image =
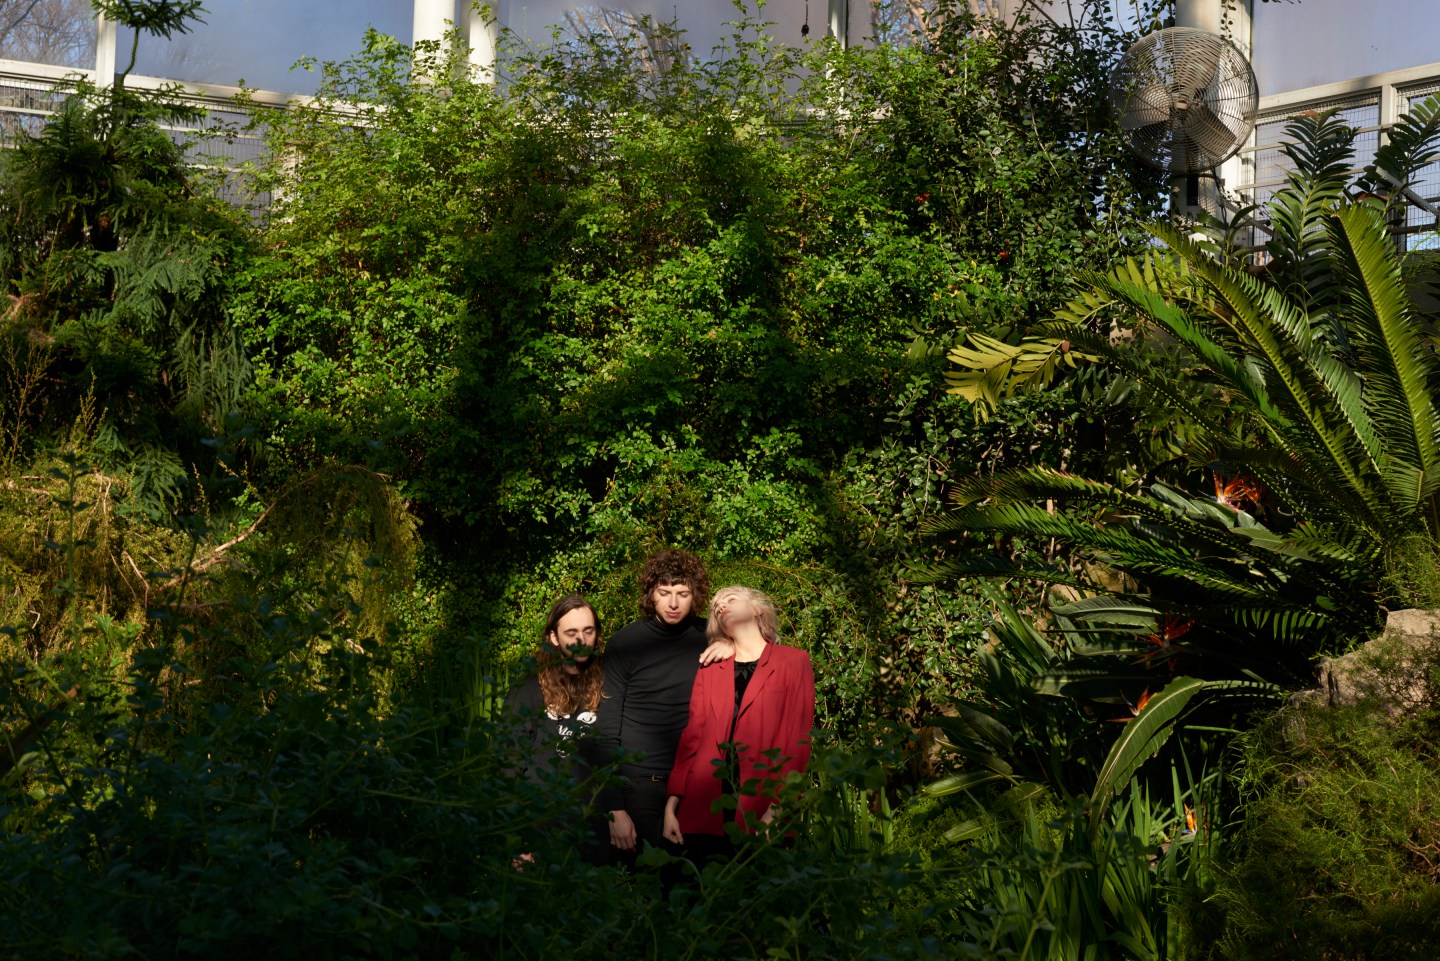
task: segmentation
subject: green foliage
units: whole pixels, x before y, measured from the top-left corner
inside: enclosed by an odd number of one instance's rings
[[[251,400],[274,428],[267,440],[274,472],[328,457],[389,473],[418,514],[431,549],[414,602],[413,633],[443,638],[433,673],[478,687],[533,642],[533,624],[555,594],[578,589],[596,595],[611,626],[634,616],[630,582],[644,554],[664,544],[697,550],[725,577],[748,579],[776,593],[800,641],[822,661],[822,714],[847,726],[876,695],[912,718],[931,712],[968,676],[964,655],[982,630],[975,598],[907,584],[913,526],[939,508],[945,478],[969,472],[987,449],[995,459],[1060,456],[1067,443],[1045,417],[977,427],[963,402],[935,396],[938,357],[909,355],[916,330],[948,327],[973,309],[1022,318],[1057,304],[1069,257],[1099,267],[1137,236],[1127,227],[1154,185],[1122,156],[1100,115],[1064,109],[1102,82],[1104,53],[1076,52],[1082,38],[1035,26],[1019,34],[946,35],[942,50],[825,50],[803,63],[760,24],[743,18],[724,61],[681,60],[637,74],[605,39],[507,55],[503,85],[474,84],[462,70],[442,88],[408,82],[413,68],[434,77],[451,70],[377,35],[353,62],[327,65],[319,99],[265,120],[275,151],[256,182],[279,198],[265,232],[266,255],[252,264],[232,308],[258,369]]]
[[[939,798],[989,782],[1002,781],[1022,794],[1050,784],[1062,791],[1083,781],[1086,767],[1093,768],[1103,749],[1079,702],[1043,689],[1042,679],[1061,669],[1070,657],[1050,642],[1020,613],[997,597],[998,616],[990,628],[996,643],[980,649],[975,655],[981,670],[978,686],[984,698],[954,704],[954,715],[933,718],[943,747],[955,753],[961,770],[927,786],[926,793]]]
[[[111,690],[90,684],[62,719],[51,710],[44,669],[7,662],[1,706],[6,717],[42,721],[41,732],[0,785],[7,830],[0,845],[0,914],[9,947],[64,956],[236,957],[258,951],[277,956],[430,957],[437,955],[592,958],[739,955],[752,957],[935,958],[941,952],[885,907],[910,877],[907,859],[870,853],[863,857],[807,844],[775,846],[754,839],[732,863],[711,866],[665,899],[652,869],[633,874],[580,864],[576,852],[589,826],[585,799],[595,787],[521,778],[510,725],[496,721],[456,727],[455,716],[380,711],[369,680],[377,673],[352,644],[326,642],[317,679],[311,655],[318,640],[346,638],[320,611],[298,617],[277,613],[277,600],[258,595],[247,605],[262,617],[272,662],[240,656],[215,665],[195,657],[224,638],[188,618],[173,622],[167,638],[192,637],[183,650],[163,642],[136,652]],[[191,679],[219,668],[230,683],[184,710]],[[853,783],[838,761],[836,787]]]
[[[1079,589],[1050,611],[1067,656],[1030,684],[1034,690],[1073,694],[1096,709],[1120,693],[1136,706],[1093,780],[1091,824],[1099,826],[1111,785],[1151,784],[1167,762],[1179,786],[1188,744],[1213,758],[1226,738],[1205,735],[1216,723],[1236,723],[1218,694],[1245,710],[1264,689],[1244,678],[1304,687],[1317,654],[1343,647],[1373,630],[1381,597],[1428,598],[1435,577],[1435,396],[1440,368],[1430,317],[1413,293],[1422,262],[1404,263],[1389,238],[1384,202],[1348,199],[1354,133],[1325,114],[1296,120],[1288,153],[1296,168],[1269,207],[1274,232],[1262,270],[1242,262],[1239,252],[1156,228],[1165,247],[1086,279],[1087,288],[1038,333],[951,352],[967,372],[951,379],[955,389],[998,407],[1009,391],[1046,385],[1061,368],[1045,359],[1059,348],[1100,357],[1126,391],[1137,389],[1172,423],[1169,444],[1184,460],[1171,466],[1136,457],[1112,478],[1032,467],[965,481],[953,493],[960,510],[929,528],[943,534],[1052,538],[1089,564],[988,563],[959,556],[938,569],[950,573],[1020,573]],[[1201,955],[1232,957],[1422,957],[1434,952],[1426,940],[1433,925],[1423,771],[1432,752],[1425,723],[1388,723],[1371,707],[1330,714],[1295,706],[1248,738],[1240,842],[1226,868],[1167,904],[1173,920],[1203,927],[1229,924],[1221,948],[1192,945]],[[1436,136],[1429,107],[1419,111],[1380,166],[1403,171],[1433,153]],[[1072,742],[1097,725],[1075,723]],[[1195,492],[1196,473],[1215,492]],[[1194,677],[1236,679],[1207,686]],[[1361,180],[1375,189],[1373,168]]]
[[[170,529],[138,521],[124,509],[132,496],[131,479],[99,471],[85,456],[85,448],[70,447],[55,456],[27,464],[25,473],[12,473],[0,490],[0,584],[5,594],[0,606],[0,624],[9,628],[0,645],[6,656],[54,657],[74,650],[81,627],[104,615],[113,624],[136,629],[148,619],[151,587],[142,571],[182,564],[188,552],[188,540]]]
[[[1057,606],[1055,612],[1091,634],[1078,647],[1123,676],[1160,682],[1180,670],[1208,678],[1251,677],[1289,685],[1305,681],[1315,653],[1364,633],[1374,623],[1375,611],[1353,602],[1367,590],[1366,572],[1353,555],[1272,532],[1248,513],[1207,498],[1188,496],[1159,483],[1137,496],[1115,486],[1049,470],[1035,469],[1009,472],[956,485],[955,501],[977,504],[929,524],[936,533],[979,531],[1022,533],[1061,540],[1084,556],[1128,576],[1111,582],[1104,594]],[[1010,564],[985,559],[942,561],[940,573],[1018,574],[1084,589],[1094,587],[1092,570],[1049,563]],[[1262,638],[1274,640],[1258,658],[1252,645]],[[1061,509],[1051,510],[1033,504],[1041,497]]]
[[[1249,270],[1226,254],[1161,226],[1154,231],[1166,246],[1087,279],[1087,289],[1059,313],[1040,340],[1022,342],[1013,352],[1040,352],[1063,339],[1076,350],[1096,354],[1175,422],[1174,444],[1187,466],[1137,492],[1134,483],[1150,471],[1143,463],[1114,483],[1035,468],[960,484],[955,497],[964,509],[933,529],[1020,533],[1053,537],[1132,580],[1133,586],[1063,608],[1064,616],[1138,637],[1168,614],[1195,624],[1186,641],[1142,659],[1151,668],[1214,658],[1229,662],[1229,675],[1303,682],[1312,655],[1343,646],[1373,628],[1388,564],[1413,554],[1417,538],[1434,542],[1437,423],[1433,398],[1440,383],[1440,360],[1427,315],[1375,202],[1345,200],[1354,132],[1324,113],[1292,122],[1289,154],[1297,167],[1270,206],[1274,235],[1264,270]],[[1404,170],[1433,152],[1437,134],[1427,107],[1413,117],[1401,145],[1376,162]],[[986,383],[984,366],[1007,358],[962,351],[952,355],[973,368],[963,383]],[[1023,573],[1090,587],[1077,570],[1027,568]],[[1214,484],[1214,498],[1187,493],[1197,470]],[[954,573],[978,568],[964,559],[940,568]],[[1267,649],[1263,659],[1246,655],[1258,643]],[[1066,506],[1060,513],[1039,507],[1039,501]],[[1400,594],[1424,591],[1396,584]]]
[[[0,360],[9,380],[32,383],[24,399],[3,397],[16,436],[26,440],[12,445],[9,467],[43,449],[45,438],[62,433],[87,401],[101,412],[109,442],[105,467],[117,473],[133,457],[148,462],[144,473],[155,481],[135,485],[136,499],[151,516],[166,516],[177,507],[179,470],[160,470],[162,463],[205,461],[201,439],[217,431],[238,407],[251,365],[224,312],[231,277],[248,250],[247,228],[237,210],[206,194],[186,158],[187,144],[166,126],[199,124],[204,112],[185,104],[174,88],[139,93],[126,88],[124,73],[103,87],[81,80],[66,84],[58,110],[38,133],[19,132],[0,165],[0,283],[13,305],[4,320],[5,336],[44,344],[45,378],[34,378],[26,358],[13,352]],[[135,35],[182,33],[199,4],[138,2],[104,3],[105,13],[136,29]]]
[[[980,412],[991,413],[1017,389],[1034,380],[1050,382],[1063,367],[1075,368],[1078,361],[1096,361],[1100,357],[1090,354],[1077,354],[1065,339],[1026,340],[1016,346],[979,332],[971,332],[967,339],[969,346],[961,345],[951,349],[948,356],[952,363],[968,369],[948,372],[949,390],[977,407]]]
[[[1205,795],[1177,792],[1168,803],[1137,787],[1128,790],[1097,824],[1080,804],[1068,805],[1047,793],[1016,795],[1013,791],[979,805],[936,801],[908,808],[898,826],[898,846],[920,848],[929,886],[923,896],[933,909],[926,928],[955,949],[955,957],[1051,959],[1176,959],[1202,956],[1209,939],[1191,925],[1187,900],[1208,889],[1216,840],[1213,830],[1196,819]],[[954,838],[954,843],[936,842],[939,836]]]
[[[1077,268],[1099,271],[1144,240],[1132,225],[1157,200],[1157,179],[1123,155],[1101,95],[1120,36],[1088,37],[1041,22],[979,33],[958,13],[924,50],[820,48],[803,59],[743,15],[725,60],[656,59],[639,75],[613,37],[507,55],[504,84],[479,84],[456,62],[373,35],[354,61],[325,65],[321,96],[288,112],[258,112],[273,149],[253,183],[277,198],[253,248],[239,218],[201,200],[176,144],[158,132],[164,104],[83,88],[55,130],[19,147],[0,195],[38,215],[17,219],[4,264],[17,304],[5,419],[9,466],[25,464],[69,412],[25,399],[38,371],[61,370],[98,405],[59,493],[43,504],[59,580],[51,643],[8,676],[4,731],[18,765],[0,783],[12,832],[0,848],[0,910],[17,943],[89,956],[182,954],[630,956],[911,957],[1161,951],[1159,895],[1179,857],[1152,871],[1148,850],[1185,821],[1113,803],[1094,828],[1059,801],[1018,839],[996,820],[963,868],[970,879],[936,906],[910,899],[920,876],[895,833],[896,779],[931,762],[875,715],[919,721],[979,682],[990,694],[961,718],[997,773],[1025,785],[1092,779],[1107,755],[1091,702],[1035,687],[1071,655],[1033,631],[1012,638],[1023,664],[983,644],[983,600],[909,577],[934,552],[911,538],[957,478],[1008,466],[1083,467],[1106,432],[1076,393],[1013,398],[987,422],[939,390],[941,358],[916,333],[954,327],[1001,340],[1061,305]],[[665,544],[701,552],[716,584],[741,580],[780,600],[786,635],[814,653],[828,738],[898,741],[894,755],[821,750],[816,788],[791,803],[802,829],[792,846],[756,845],[664,900],[651,871],[625,876],[576,864],[574,831],[535,832],[536,823],[580,825],[583,796],[512,777],[504,724],[487,716],[556,594],[583,589],[612,629],[633,616],[635,574],[646,552]],[[201,511],[150,560],[133,606],[105,602],[94,586],[126,557],[84,525],[91,462],[132,491],[115,527],[144,542],[183,504]],[[183,30],[194,4],[122,4],[144,30]],[[1118,778],[1149,756],[1149,739],[1113,763]],[[1085,905],[1080,935],[1058,923],[1071,902]],[[260,437],[226,417],[239,406],[259,416]],[[191,446],[168,439],[177,422],[191,426]]]
[[[1436,745],[1433,715],[1399,722],[1383,706],[1372,703],[1337,709],[1297,704],[1277,714],[1246,737],[1240,774],[1247,814],[1233,853],[1222,860],[1215,900],[1225,925],[1218,953],[1227,958],[1318,958],[1419,959],[1434,956],[1440,904],[1436,894],[1437,811]]]

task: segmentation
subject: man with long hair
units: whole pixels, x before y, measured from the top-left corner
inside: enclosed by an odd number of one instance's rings
[[[603,746],[626,757],[619,770],[625,781],[622,806],[611,810],[610,839],[615,848],[631,853],[642,842],[661,847],[667,783],[678,743],[686,724],[691,691],[699,665],[730,656],[733,650],[729,645],[710,645],[705,622],[698,609],[708,596],[709,584],[704,566],[696,556],[680,550],[665,550],[648,557],[639,577],[641,618],[615,633],[607,653],[603,704],[599,720]]]
[[[583,595],[573,594],[558,599],[549,612],[535,657],[538,671],[512,690],[506,700],[506,710],[521,720],[520,734],[528,756],[523,759],[526,776],[541,783],[549,770],[567,774],[578,784],[586,782],[605,760],[597,729],[597,713],[601,708],[603,673],[599,658],[604,645],[597,614]],[[588,861],[608,861],[608,828],[597,823],[593,840],[582,853]],[[619,792],[607,789],[594,799],[600,810],[607,810],[620,803]]]

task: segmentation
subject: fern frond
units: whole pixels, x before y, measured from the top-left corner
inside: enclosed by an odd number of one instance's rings
[[[967,344],[952,348],[948,355],[951,362],[965,370],[947,372],[948,393],[960,396],[973,403],[979,416],[986,416],[1020,388],[1049,386],[1063,369],[1074,369],[1079,361],[1095,362],[1099,356],[1078,353],[1072,349],[1068,338],[1026,337],[1017,346],[977,332],[970,332]]]
[[[1270,272],[1277,285],[1308,312],[1327,299],[1331,278],[1324,254],[1324,217],[1341,202],[1353,164],[1355,130],[1339,119],[1335,109],[1294,117],[1286,126],[1286,135],[1293,140],[1280,148],[1293,165],[1285,186],[1273,196],[1268,208],[1273,236],[1267,246],[1272,258]]]
[[[1388,130],[1386,139],[1377,150],[1374,160],[1366,166],[1356,186],[1366,193],[1390,196],[1394,202],[1414,183],[1417,173],[1440,157],[1440,95],[1433,95],[1410,107]]]

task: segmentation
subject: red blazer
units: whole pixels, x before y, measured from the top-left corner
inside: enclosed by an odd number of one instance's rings
[[[747,813],[759,818],[775,799],[779,782],[791,771],[803,771],[810,757],[810,734],[814,724],[815,685],[808,652],[770,642],[762,653],[744,695],[732,738],[729,730],[734,710],[734,663],[732,658],[699,668],[692,690],[688,721],[680,741],[668,785],[669,794],[680,796],[677,815],[682,833],[724,834],[724,812],[711,810],[723,791],[714,762],[724,757],[720,745],[731,739],[739,746],[738,806],[733,819],[744,828]],[[756,794],[746,793],[745,783],[759,777]],[[763,752],[779,748],[779,754],[773,763]]]

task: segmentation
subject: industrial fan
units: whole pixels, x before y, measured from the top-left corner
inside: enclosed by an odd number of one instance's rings
[[[1119,118],[1123,140],[1128,148],[1147,163],[1174,175],[1196,174],[1216,168],[1243,145],[1254,126],[1258,105],[1258,86],[1252,68],[1242,52],[1222,36],[1190,27],[1169,27],[1142,37],[1126,52],[1112,75],[1111,102]]]

